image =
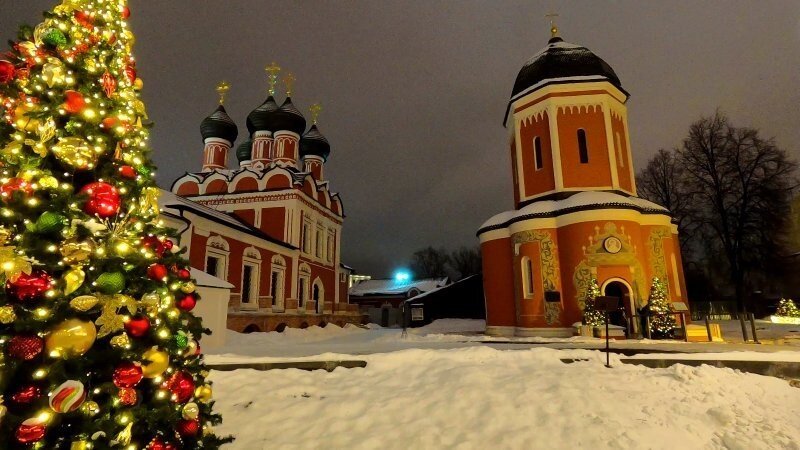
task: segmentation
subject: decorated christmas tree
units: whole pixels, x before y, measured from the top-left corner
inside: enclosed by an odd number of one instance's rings
[[[135,38],[125,22],[130,13],[125,0],[63,0],[36,28],[22,27],[10,51],[0,56],[0,283],[0,394],[0,443],[2,448],[67,449],[216,449],[224,442],[210,428],[221,419],[212,413],[211,391],[197,341],[204,331],[199,320],[190,313],[198,299],[187,265],[158,221],[157,191],[148,146],[148,119],[139,93],[142,87],[131,51]]]
[[[596,309],[595,300],[601,293],[596,278],[592,277],[589,281],[586,296],[584,303],[583,318],[583,324],[595,326],[604,326],[606,322],[604,313]]]
[[[782,298],[779,302],[775,316],[786,317],[800,318],[800,311],[795,304],[792,299],[788,299]]]
[[[676,326],[675,316],[666,314],[671,312],[670,306],[667,297],[667,293],[665,285],[659,278],[655,277],[652,282],[648,301],[648,305],[649,312],[652,316],[650,322],[650,329],[652,336],[661,338],[670,336]],[[659,314],[665,314],[667,315],[657,315]]]

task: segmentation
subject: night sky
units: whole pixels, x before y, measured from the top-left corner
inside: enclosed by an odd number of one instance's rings
[[[800,1],[653,2],[631,1],[401,1],[131,0],[131,23],[138,40],[134,48],[150,117],[157,124],[151,138],[160,186],[167,188],[182,172],[200,170],[202,148],[198,123],[216,107],[215,85],[224,78],[232,85],[226,108],[240,128],[240,141],[246,137],[245,116],[265,99],[267,84],[263,68],[273,60],[296,75],[293,103],[305,113],[314,101],[324,104],[319,126],[333,147],[325,172],[333,190],[342,193],[346,216],[342,260],[360,272],[380,276],[405,263],[415,249],[429,245],[451,248],[477,244],[476,229],[493,214],[512,207],[511,173],[502,118],[515,77],[523,64],[546,44],[549,34],[545,14],[557,7],[562,38],[586,46],[612,65],[631,97],[628,103],[634,161],[640,168],[658,148],[677,146],[692,121],[721,107],[737,125],[755,126],[797,158],[800,139]],[[20,23],[38,24],[40,12],[56,5],[56,0],[0,0],[0,38],[13,38]]]

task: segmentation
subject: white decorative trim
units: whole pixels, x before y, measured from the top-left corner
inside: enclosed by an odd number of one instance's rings
[[[485,334],[491,336],[513,337],[515,334],[515,327],[511,326],[493,326],[487,325],[485,329]]]
[[[514,334],[515,336],[526,337],[573,337],[573,328],[538,328],[516,327]]]

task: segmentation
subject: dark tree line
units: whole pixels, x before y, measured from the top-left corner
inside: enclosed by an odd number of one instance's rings
[[[733,290],[739,309],[743,309],[748,290],[755,289],[779,276],[789,265],[788,254],[792,252],[786,245],[791,201],[797,184],[795,176],[797,165],[773,140],[763,138],[756,129],[734,126],[725,115],[718,111],[713,116],[702,118],[692,124],[681,146],[670,151],[660,150],[636,176],[639,195],[667,207],[678,224],[686,267],[701,271],[712,281],[725,282]],[[687,277],[697,276],[687,270]]]
[[[431,246],[415,251],[411,259],[410,268],[415,278],[430,278],[449,277],[453,280],[459,280],[471,275],[481,273],[481,256],[478,248],[462,247],[451,252],[443,248],[435,248]]]

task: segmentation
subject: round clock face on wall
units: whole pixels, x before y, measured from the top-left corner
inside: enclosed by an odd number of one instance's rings
[[[604,249],[609,253],[614,254],[618,253],[622,247],[622,242],[616,237],[612,236],[604,239],[603,245]]]

